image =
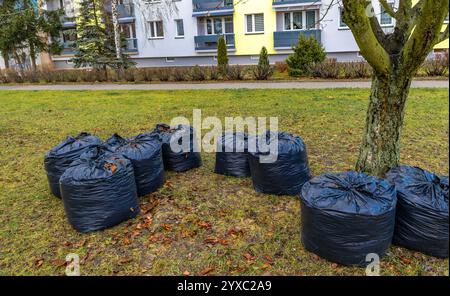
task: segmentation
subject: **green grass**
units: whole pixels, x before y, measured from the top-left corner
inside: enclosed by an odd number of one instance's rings
[[[213,174],[214,155],[203,153],[204,167],[180,174],[168,173],[168,183],[157,192],[140,200],[146,209],[152,204],[157,205],[147,214],[149,223],[144,225],[145,217],[141,216],[105,231],[86,234],[77,233],[67,222],[61,201],[49,193],[43,163],[44,153],[68,135],[88,130],[105,139],[115,132],[129,136],[152,129],[157,122],[167,122],[175,116],[192,117],[192,108],[201,108],[204,116],[279,116],[280,129],[301,135],[307,144],[311,169],[314,175],[326,172],[353,169],[361,137],[369,90],[357,89],[324,90],[231,90],[209,91],[70,91],[0,92],[0,275],[29,275],[64,274],[62,262],[68,253],[78,253],[81,259],[81,273],[86,275],[123,274],[179,275],[185,273],[198,274],[210,267],[209,274],[284,275],[364,275],[364,269],[333,264],[304,250],[300,242],[299,225],[299,200],[294,197],[281,197],[259,194],[254,191],[250,179],[237,179]],[[448,174],[449,99],[447,89],[413,89],[407,105],[406,120],[402,141],[402,163],[419,166],[441,174]],[[391,247],[387,256],[382,260],[381,273],[385,275],[448,275],[448,260],[442,260],[397,247]],[[207,238],[218,239],[216,244],[204,243]]]

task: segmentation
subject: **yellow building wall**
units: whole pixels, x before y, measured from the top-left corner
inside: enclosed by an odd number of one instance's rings
[[[235,44],[236,48],[235,55],[257,55],[264,45],[267,49],[269,54],[275,54],[274,43],[274,33],[276,30],[276,13],[272,6],[272,0],[234,0],[235,5],[234,8],[234,22]],[[256,14],[259,13],[264,13],[264,33],[258,34],[246,34],[246,23],[245,18],[247,14]]]

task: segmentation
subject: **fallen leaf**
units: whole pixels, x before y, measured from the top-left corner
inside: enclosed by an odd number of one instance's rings
[[[35,266],[37,267],[41,267],[43,265],[44,261],[44,259],[40,258],[41,259],[37,259],[35,262]]]
[[[67,241],[66,241],[62,244],[67,247],[72,245],[71,244],[71,243]]]
[[[204,241],[204,243],[209,244],[217,244],[220,240],[216,237],[207,237]]]
[[[252,254],[248,253],[246,253],[243,255],[248,262],[250,262],[254,260],[255,260],[255,258]]]
[[[53,266],[60,267],[65,266],[67,263],[67,261],[60,259],[54,259],[56,260],[52,260],[51,263]]]
[[[225,239],[221,239],[220,242],[221,245],[225,246],[229,245],[229,241]]]
[[[124,264],[128,263],[132,261],[132,258],[128,257],[123,257],[125,258],[121,258],[119,261],[119,264]]]
[[[270,256],[268,255],[264,255],[264,258],[267,263],[271,265],[274,263],[274,259]]]
[[[339,266],[335,263],[334,263],[330,265],[332,266],[331,267],[334,269],[335,269]]]
[[[162,224],[162,228],[167,231],[172,231],[172,226],[168,224]]]
[[[189,276],[190,275],[189,271],[184,271],[183,274],[185,276]]]
[[[200,272],[200,275],[206,275],[210,273],[210,272],[214,270],[214,268],[210,267],[208,267],[206,268]]]
[[[131,243],[129,239],[125,237],[123,240],[123,244],[125,245],[129,245]]]
[[[201,228],[208,229],[208,230],[212,228],[212,227],[211,223],[210,223],[206,221],[200,221],[196,224]]]

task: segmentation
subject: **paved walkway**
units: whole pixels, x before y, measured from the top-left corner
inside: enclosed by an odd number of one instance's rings
[[[269,82],[229,82],[207,83],[164,83],[142,84],[67,84],[45,85],[9,85],[11,86],[0,85],[0,90],[185,90],[208,89],[307,89],[330,88],[370,88],[371,81],[311,81],[289,82],[277,82],[271,81]],[[449,88],[449,82],[445,80],[417,80],[412,83],[412,88]]]

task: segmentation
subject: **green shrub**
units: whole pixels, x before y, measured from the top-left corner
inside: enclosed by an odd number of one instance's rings
[[[174,80],[179,82],[189,80],[189,69],[184,67],[174,67],[171,72],[171,74]]]
[[[316,63],[312,65],[311,65],[307,68],[306,73],[307,73],[313,77],[320,78],[335,79],[339,78],[340,72],[340,66],[335,59],[330,59],[320,63]]]
[[[197,65],[193,67],[192,67],[189,74],[190,79],[194,81],[203,81],[207,79],[207,76],[206,69]]]
[[[294,52],[287,58],[286,62],[288,66],[288,72],[290,76],[296,77],[305,75],[308,68],[313,66],[324,61],[326,56],[325,50],[316,39],[312,35],[308,38],[301,34],[300,33],[299,38],[297,45],[292,48]]]
[[[170,69],[166,68],[158,68],[156,69],[155,70],[155,74],[157,78],[161,81],[165,82],[170,80],[171,74],[171,73]]]
[[[240,65],[235,65],[231,66],[228,66],[226,70],[226,76],[228,80],[244,80],[245,76],[245,67],[244,67]]]
[[[211,80],[218,80],[220,77],[220,69],[219,71],[218,67],[212,66],[213,67],[209,67],[208,72],[210,81]]]
[[[224,36],[222,36],[224,35],[220,36],[218,40],[217,57],[218,66],[221,68],[228,66],[229,59],[228,58],[226,42]]]
[[[448,74],[449,66],[449,55],[447,50],[445,53],[436,55],[433,59],[426,60],[423,64],[421,68],[422,68],[421,71],[427,76],[444,76]]]
[[[275,62],[275,68],[278,72],[283,73],[284,73],[288,70],[288,66],[286,62]]]
[[[273,74],[273,70],[271,66],[270,66],[267,49],[264,47],[262,47],[259,57],[259,61],[257,66],[253,68],[253,75],[255,79],[260,80],[266,80]]]

